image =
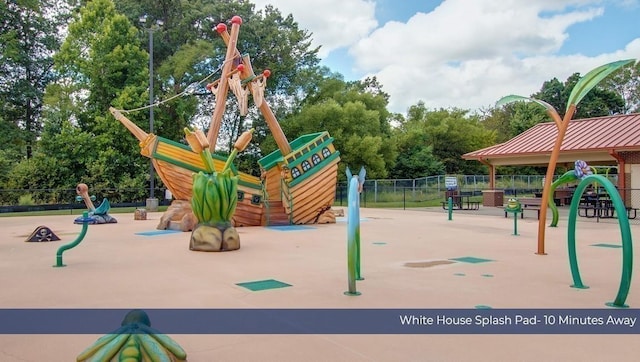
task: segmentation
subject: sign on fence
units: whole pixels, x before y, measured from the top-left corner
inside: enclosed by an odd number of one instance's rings
[[[446,176],[445,179],[445,186],[447,190],[453,190],[457,189],[457,177],[453,176]]]

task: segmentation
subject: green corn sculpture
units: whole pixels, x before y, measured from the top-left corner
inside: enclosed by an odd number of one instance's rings
[[[231,165],[237,154],[245,149],[251,140],[253,129],[243,133],[234,145],[234,149],[228,159],[222,171],[216,172],[213,168],[213,162],[209,153],[206,139],[201,131],[192,132],[185,130],[188,142],[195,151],[199,151],[207,168],[207,172],[200,172],[193,175],[193,180],[191,204],[192,210],[199,222],[192,232],[190,243],[190,250],[203,251],[225,251],[236,250],[240,248],[239,234],[231,222],[237,206],[237,190],[239,178],[231,173]]]

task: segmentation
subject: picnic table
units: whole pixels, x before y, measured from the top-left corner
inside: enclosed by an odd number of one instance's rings
[[[452,205],[454,209],[463,210],[479,210],[480,201],[472,201],[471,198],[474,194],[470,192],[460,192],[459,194],[451,195],[447,196],[452,198],[453,205]],[[448,197],[445,201],[441,202],[443,209],[448,210]]]
[[[597,194],[584,194],[581,199],[578,208],[578,215],[582,217],[599,219],[604,218],[617,218],[613,203],[608,194],[604,193]],[[637,216],[637,208],[626,207],[626,211],[628,219],[635,219]]]

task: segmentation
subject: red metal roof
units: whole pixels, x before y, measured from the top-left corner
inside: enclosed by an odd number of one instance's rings
[[[583,151],[623,151],[640,150],[640,114],[619,115],[575,120],[571,120],[560,151],[574,152]],[[558,130],[554,122],[538,124],[510,140],[506,142],[468,153],[462,156],[465,159],[477,159],[519,157],[530,155],[548,154],[552,151],[557,135]]]

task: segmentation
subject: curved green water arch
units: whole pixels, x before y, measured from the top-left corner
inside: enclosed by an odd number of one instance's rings
[[[557,227],[559,216],[558,208],[555,204],[554,196],[556,188],[561,185],[575,181],[580,179],[576,175],[574,170],[567,172],[560,177],[552,183],[551,188],[548,199],[548,205],[552,212],[552,219],[550,227]],[[605,174],[608,180],[609,171],[612,169],[617,169],[617,167],[607,166],[606,167],[600,166],[589,166],[593,174],[598,174],[597,169],[602,168],[606,169]]]
[[[548,205],[552,212],[552,221],[549,227],[556,227],[558,223],[559,218],[559,214],[554,198],[555,191],[558,186],[562,184],[569,183],[578,180],[578,178],[573,170],[567,172],[551,184],[551,188],[548,199]]]
[[[575,240],[576,220],[577,213],[580,200],[587,186],[595,181],[601,184],[610,196],[618,218],[622,239],[622,250],[623,254],[622,273],[619,289],[616,297],[613,302],[605,303],[609,306],[624,308],[628,307],[625,303],[629,290],[631,282],[633,259],[632,241],[630,227],[626,209],[622,200],[615,186],[607,179],[600,175],[589,175],[582,179],[576,189],[570,206],[568,224],[568,252],[571,271],[574,283],[571,287],[580,288],[589,288],[584,286],[581,279],[577,261]]]

